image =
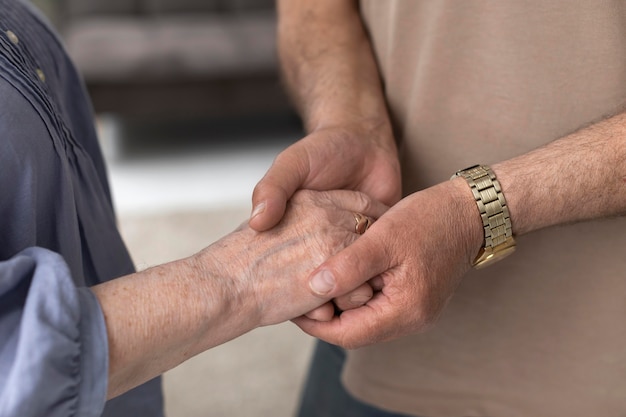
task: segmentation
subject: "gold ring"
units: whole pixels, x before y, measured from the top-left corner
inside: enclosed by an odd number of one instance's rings
[[[355,232],[360,235],[364,234],[367,229],[373,224],[373,220],[367,216],[364,215],[360,213],[354,213],[355,222]]]

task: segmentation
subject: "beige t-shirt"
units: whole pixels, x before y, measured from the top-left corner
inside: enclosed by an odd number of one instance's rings
[[[343,378],[348,390],[364,401],[394,411],[429,417],[553,417],[626,416],[626,218],[622,217],[547,229],[519,238],[516,254],[489,268],[468,274],[433,330],[386,343],[349,352]],[[492,164],[529,151],[619,110],[626,102],[626,1],[414,0],[362,0],[362,13],[373,43],[397,135],[401,143],[405,194],[447,180],[456,170],[478,163]]]

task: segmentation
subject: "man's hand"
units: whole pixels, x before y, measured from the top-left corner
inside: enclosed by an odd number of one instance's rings
[[[354,1],[319,0],[308,2],[282,0],[277,2],[278,23],[277,34],[277,47],[284,84],[303,121],[308,136],[281,153],[265,176],[257,185],[253,194],[253,210],[249,226],[258,231],[268,230],[278,223],[283,215],[286,203],[296,190],[302,188],[322,191],[340,189],[360,191],[388,205],[394,204],[401,197],[400,171],[396,146],[387,109],[377,64],[359,12],[358,3]]]
[[[461,179],[455,179],[409,196],[393,207],[354,243],[321,265],[311,277],[311,283],[320,277],[337,280],[339,288],[351,288],[373,279],[381,289],[371,300],[361,307],[347,311],[329,321],[318,321],[303,316],[293,321],[309,334],[334,344],[349,348],[355,348],[391,339],[425,329],[435,322],[463,276],[468,270],[483,241],[482,223],[467,184]],[[339,289],[335,294],[342,295]]]
[[[316,190],[348,189],[362,192],[388,205],[392,205],[399,200],[401,193],[400,168],[397,153],[389,126],[385,125],[366,126],[362,125],[342,128],[332,127],[317,130],[279,154],[270,169],[255,188],[252,199],[254,208],[250,222],[250,226],[258,231],[268,230],[279,222],[284,213],[287,202],[297,189],[302,188]]]
[[[257,185],[253,194],[253,210],[249,225],[254,230],[267,231],[276,225],[284,215],[286,203],[298,189],[325,190],[346,189],[360,191],[388,205],[396,203],[401,195],[400,170],[396,146],[384,97],[380,74],[356,1],[317,0],[312,2],[278,0],[277,5],[278,22],[277,33],[277,47],[283,81],[294,105],[300,114],[308,136],[281,153],[265,176]],[[364,302],[358,290],[337,300],[345,309],[360,305]],[[313,317],[331,317],[335,310],[330,303],[311,313]]]

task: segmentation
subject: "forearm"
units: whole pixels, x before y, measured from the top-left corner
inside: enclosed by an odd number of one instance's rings
[[[319,0],[309,1],[278,0],[279,23],[278,28],[278,44],[280,60],[286,84],[303,118],[308,131],[349,123],[381,125],[389,126],[389,119],[383,95],[380,78],[369,40],[364,30],[357,6],[354,1]]]
[[[340,276],[343,282],[360,283],[375,277],[380,291],[363,307],[346,311],[329,321],[322,322],[303,317],[294,321],[306,332],[327,342],[350,348],[356,348],[426,330],[434,324],[470,268],[484,242],[484,230],[473,193],[464,178],[455,177],[449,180],[409,195],[396,204],[353,244],[318,267],[316,272]],[[621,114],[553,142],[539,149],[492,166],[500,182],[509,207],[514,234],[521,235],[551,226],[626,214],[626,114]]]
[[[356,192],[340,191],[321,193],[301,190],[292,197],[282,221],[270,230],[259,234],[245,224],[192,257],[159,266],[96,286],[91,289],[98,299],[106,322],[109,351],[109,396],[113,397],[176,366],[196,354],[241,335],[259,326],[276,324],[302,315],[329,301],[330,297],[311,294],[306,278],[314,268],[334,253],[353,242],[357,236],[354,232],[354,211],[376,218],[386,211],[387,207]]]
[[[214,266],[205,261],[202,265],[195,256],[190,258],[159,266],[96,286],[92,288],[99,301],[105,317],[109,346],[109,373],[108,396],[114,397],[178,365],[196,354],[240,335],[256,326],[253,313],[244,311],[244,307],[253,303],[238,303],[239,290],[231,282],[220,278]]]
[[[626,210],[626,112],[594,124],[536,150],[507,161],[492,165],[501,183],[509,206],[514,233],[519,235],[550,226],[624,214]]]

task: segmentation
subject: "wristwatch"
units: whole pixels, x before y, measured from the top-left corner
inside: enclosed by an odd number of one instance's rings
[[[473,263],[474,268],[483,268],[500,260],[514,252],[516,244],[513,234],[509,212],[500,184],[494,173],[487,165],[476,165],[456,172],[451,178],[460,177],[465,179],[470,187],[475,199],[482,220],[484,231],[484,243]]]

